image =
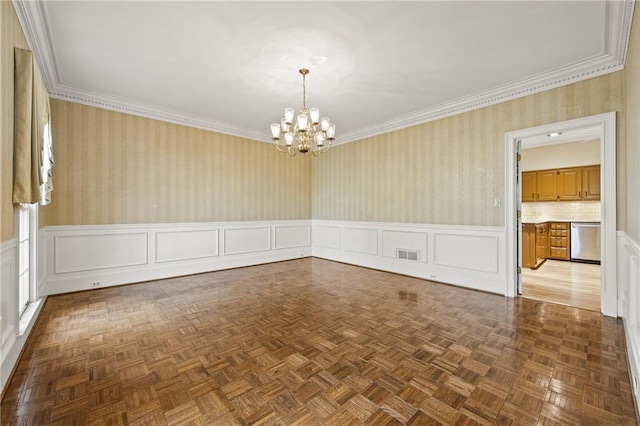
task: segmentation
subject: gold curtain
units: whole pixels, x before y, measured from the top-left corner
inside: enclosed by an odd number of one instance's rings
[[[14,177],[13,200],[14,204],[23,203],[31,204],[41,201],[41,193],[40,189],[44,182],[42,172],[42,157],[45,134],[45,125],[49,122],[50,116],[49,98],[46,87],[35,62],[32,52],[15,47],[14,52],[15,63],[14,74]]]

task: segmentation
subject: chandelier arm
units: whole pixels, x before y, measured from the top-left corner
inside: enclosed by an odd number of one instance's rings
[[[277,141],[276,143],[276,147],[279,152],[287,152],[287,149],[283,149],[283,148]]]
[[[324,148],[321,148],[321,153],[327,152],[331,147],[331,141],[327,141],[329,142],[322,147]]]
[[[280,139],[279,139],[275,141],[276,148],[281,152],[287,152],[287,150],[291,147],[285,143],[287,142],[282,143],[284,142]]]

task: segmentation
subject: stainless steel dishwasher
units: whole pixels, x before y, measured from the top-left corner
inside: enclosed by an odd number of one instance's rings
[[[601,226],[599,222],[571,222],[571,238],[570,242],[571,248],[571,262],[583,262],[600,264],[601,256]]]

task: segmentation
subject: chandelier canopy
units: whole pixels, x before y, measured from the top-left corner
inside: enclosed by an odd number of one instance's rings
[[[276,123],[271,124],[272,137],[278,151],[287,153],[291,156],[295,156],[299,152],[303,154],[310,152],[316,156],[329,150],[335,137],[335,124],[331,123],[329,117],[324,117],[320,118],[320,113],[318,108],[313,108],[307,109],[306,102],[306,75],[310,73],[308,69],[303,68],[298,71],[302,75],[303,95],[303,101],[302,108],[294,121],[295,110],[292,108],[285,108],[283,117],[280,124]]]

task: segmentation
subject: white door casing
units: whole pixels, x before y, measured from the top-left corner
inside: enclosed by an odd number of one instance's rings
[[[516,209],[518,205],[516,193],[516,163],[517,141],[529,137],[538,136],[555,132],[567,132],[585,128],[597,128],[601,143],[601,207],[602,237],[601,256],[602,260],[601,283],[601,312],[606,316],[618,317],[617,302],[616,257],[616,116],[615,112],[601,114],[505,133],[505,202],[506,266],[507,270],[505,295],[509,297],[517,297],[517,268],[518,264],[517,229],[518,220],[516,216]]]

